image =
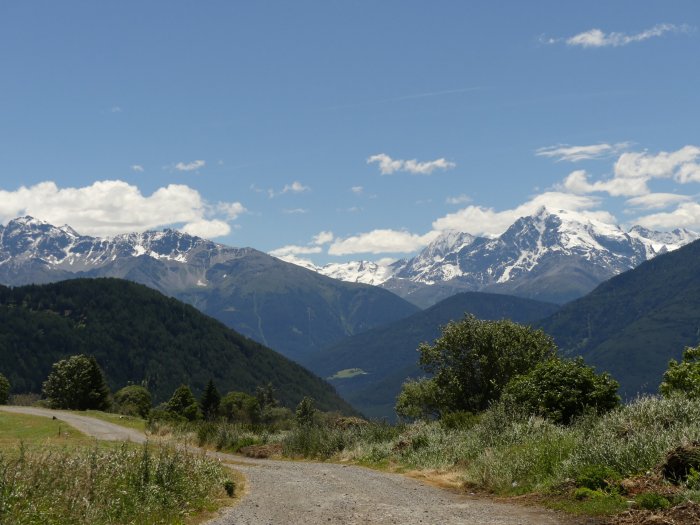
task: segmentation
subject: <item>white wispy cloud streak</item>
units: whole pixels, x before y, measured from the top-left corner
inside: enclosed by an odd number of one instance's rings
[[[138,164],[133,164],[135,165],[131,165],[130,168],[132,171],[140,173],[145,171],[144,167],[143,166]]]
[[[287,245],[269,252],[269,254],[280,259],[307,267],[314,265],[309,261],[304,259],[300,259],[296,256],[303,255],[309,255],[321,253],[323,250],[322,246],[332,242],[334,238],[334,234],[329,231],[321,231],[313,237],[311,241],[305,245]]]
[[[267,190],[269,198],[273,198],[282,195],[290,193],[302,193],[310,191],[310,187],[303,185],[300,181],[295,181],[290,184],[285,184],[281,190],[277,191],[271,188]]]
[[[471,202],[472,198],[465,194],[460,194],[460,195],[448,197],[446,199],[446,203],[449,204],[454,205],[465,204],[469,202]]]
[[[688,32],[688,26],[679,26],[672,24],[659,24],[653,27],[635,34],[628,34],[616,32],[605,33],[598,29],[593,29],[573,36],[567,39],[566,43],[571,46],[591,47],[622,46],[656,37],[660,37],[669,32]]]
[[[562,42],[569,46],[586,48],[619,47],[646,40],[663,36],[668,33],[688,33],[693,29],[685,24],[679,25],[667,23],[662,23],[637,33],[629,34],[621,32],[605,32],[600,29],[594,28],[577,34],[567,38],[543,38],[541,41],[548,44],[554,44]]]
[[[202,160],[193,160],[195,161],[184,163],[186,162],[179,162],[174,165],[175,170],[184,172],[195,171],[202,168],[206,165],[206,161]]]
[[[692,197],[686,195],[682,195],[671,193],[650,193],[648,194],[631,198],[626,200],[625,204],[631,208],[654,209],[662,209],[674,204],[691,201]]]
[[[444,158],[440,158],[435,160],[430,161],[420,162],[415,159],[408,160],[398,159],[394,159],[384,153],[373,155],[367,159],[367,164],[378,164],[381,175],[389,175],[398,172],[406,172],[416,174],[430,175],[437,170],[447,170],[456,167],[455,163],[448,161]]]
[[[562,161],[577,162],[587,160],[606,158],[619,154],[630,146],[630,142],[620,142],[622,143],[611,144],[603,143],[591,145],[577,146],[562,144],[540,148],[535,151],[535,155],[554,159],[558,162]]]
[[[68,224],[84,235],[109,236],[121,233],[146,230],[167,226],[178,226],[187,233],[209,238],[227,235],[232,231],[228,221],[233,220],[246,211],[244,206],[238,202],[209,203],[196,190],[185,185],[173,184],[159,188],[150,195],[143,195],[138,187],[119,180],[94,181],[90,186],[59,188],[55,182],[48,181],[10,191],[0,189],[0,219],[4,222],[20,215],[30,215],[54,224]]]

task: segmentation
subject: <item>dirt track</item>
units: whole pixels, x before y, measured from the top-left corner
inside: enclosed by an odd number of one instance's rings
[[[498,503],[451,493],[399,475],[379,472],[359,467],[325,463],[263,460],[252,460],[229,454],[209,453],[214,457],[236,463],[235,468],[247,477],[247,493],[238,506],[225,510],[221,516],[211,521],[208,525],[225,525],[370,524],[415,524],[534,525],[567,524],[573,522],[560,515],[543,509]],[[43,409],[24,407],[1,407],[6,410],[50,417],[55,416],[85,433],[101,439],[143,442],[147,437],[137,431],[85,416]]]

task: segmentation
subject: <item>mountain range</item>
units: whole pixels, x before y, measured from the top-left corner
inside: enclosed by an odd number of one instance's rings
[[[476,237],[464,232],[445,231],[415,257],[386,264],[364,261],[311,267],[322,274],[347,281],[370,283],[387,289],[423,308],[461,291],[482,291],[508,294],[562,304],[586,294],[602,282],[660,254],[672,251],[699,238],[700,234],[686,229],[677,229],[671,232],[656,232],[637,225],[626,231],[619,226],[592,219],[576,212],[541,208],[534,214],[519,218],[502,234],[495,238]]]
[[[46,283],[79,277],[117,277],[137,282],[189,303],[241,333],[296,360],[300,360],[305,354],[320,350],[346,337],[415,313],[418,308],[386,290],[366,284],[343,282],[280,260],[251,248],[234,248],[172,230],[127,234],[105,239],[81,235],[69,226],[58,227],[30,217],[13,219],[4,227],[0,226],[0,284],[15,286],[34,283]]]

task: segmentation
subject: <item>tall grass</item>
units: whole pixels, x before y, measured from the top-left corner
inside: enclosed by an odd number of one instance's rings
[[[325,425],[291,431],[281,440],[287,456],[354,461],[378,465],[394,465],[401,468],[449,470],[459,472],[466,484],[483,490],[501,493],[517,493],[549,490],[577,477],[589,467],[606,466],[625,477],[643,473],[661,464],[667,452],[681,444],[700,440],[700,402],[681,397],[669,399],[646,396],[603,416],[589,414],[568,426],[557,425],[541,418],[518,412],[497,404],[466,428],[448,428],[437,422],[421,422],[393,427],[379,423],[347,428]]]
[[[183,523],[187,516],[202,510],[212,508],[213,502],[224,494],[225,471],[220,464],[204,456],[162,446],[155,447],[147,444],[139,448],[126,445],[115,448],[80,448],[72,450],[40,449],[27,450],[23,445],[16,452],[0,454],[0,522],[17,525],[126,524],[142,525]]]

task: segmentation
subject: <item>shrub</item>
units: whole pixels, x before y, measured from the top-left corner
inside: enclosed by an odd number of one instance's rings
[[[440,413],[440,405],[437,385],[433,379],[425,378],[415,380],[411,379],[407,380],[403,385],[396,402],[395,411],[401,418],[410,420],[421,419],[433,419],[439,417]]]
[[[461,411],[480,412],[487,408],[491,402],[499,399],[503,388],[514,377],[528,372],[538,363],[555,356],[556,348],[552,338],[541,331],[508,320],[492,321],[481,321],[470,315],[459,322],[452,322],[442,328],[442,335],[430,345],[424,343],[419,346],[420,364],[428,374],[432,374],[438,392],[439,412]]]
[[[176,389],[170,399],[166,404],[166,408],[168,411],[189,421],[193,421],[201,418],[201,413],[197,402],[189,387],[189,386],[183,384]]]
[[[582,358],[571,360],[553,358],[538,364],[526,374],[516,377],[510,381],[503,391],[503,401],[520,407],[530,413],[540,415],[556,423],[570,424],[574,418],[590,410],[600,413],[608,412],[619,405],[620,399],[617,393],[619,384],[606,373],[596,374],[593,368],[585,365]]]
[[[230,480],[226,480],[225,482],[224,480],[224,488],[226,492],[226,493],[229,497],[233,497],[235,492],[235,488],[236,486],[234,481]]]
[[[220,405],[221,414],[230,422],[236,421],[246,423],[253,423],[258,422],[260,410],[257,397],[241,392],[228,392],[221,400]]]
[[[315,424],[316,416],[316,411],[314,407],[314,400],[306,395],[296,407],[295,418],[297,425],[304,427],[307,427]]]
[[[666,371],[663,376],[663,380],[659,388],[662,395],[666,397],[677,394],[681,394],[693,398],[700,398],[700,346],[694,348],[686,347],[683,353],[682,360],[680,363],[675,360],[671,360]]]
[[[574,493],[574,498],[578,500],[583,500],[603,498],[606,497],[606,494],[600,490],[593,490],[589,488],[585,487],[579,487]]]
[[[152,402],[151,395],[145,387],[137,385],[129,385],[121,389],[114,394],[114,402],[116,411],[122,414],[147,418],[152,406]]]
[[[612,484],[621,480],[621,475],[613,469],[607,466],[601,465],[590,465],[585,467],[584,467],[577,477],[576,482],[578,486],[592,490],[608,489]]]
[[[642,508],[654,511],[668,509],[671,505],[670,501],[662,495],[657,493],[642,493],[635,497],[636,503]]]

